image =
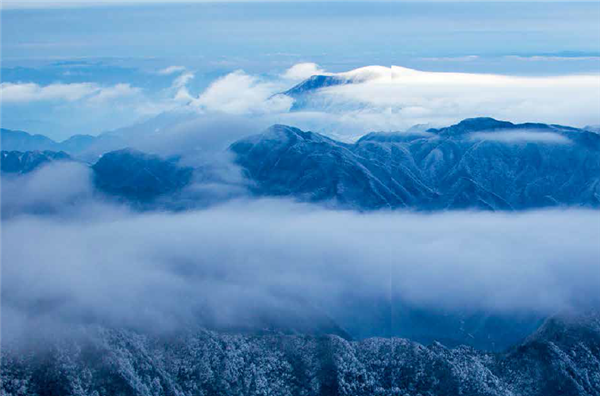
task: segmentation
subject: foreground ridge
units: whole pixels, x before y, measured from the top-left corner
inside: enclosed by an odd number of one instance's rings
[[[596,314],[588,317],[571,318],[552,318],[522,344],[504,353],[495,354],[464,347],[450,349],[438,343],[426,346],[404,339],[373,338],[361,341],[349,341],[336,336],[308,336],[273,334],[253,335],[229,335],[202,330],[190,331],[167,337],[145,335],[132,331],[90,327],[81,329],[67,341],[52,340],[41,353],[17,353],[9,348],[3,348],[2,372],[2,395],[182,395],[353,395],[467,395],[591,396],[600,394],[600,322]]]

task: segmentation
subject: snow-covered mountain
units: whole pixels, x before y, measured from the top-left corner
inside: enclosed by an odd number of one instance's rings
[[[514,124],[487,118],[465,120],[448,128],[430,129],[423,133],[370,133],[353,144],[338,142],[321,135],[278,124],[263,134],[238,141],[229,148],[237,155],[237,161],[245,170],[248,177],[256,183],[255,194],[271,196],[290,196],[306,201],[327,203],[335,206],[364,210],[388,208],[447,209],[475,208],[491,210],[513,210],[554,206],[600,206],[600,136],[588,131],[555,125],[537,124]]]
[[[533,123],[515,124],[490,118],[475,118],[444,128],[391,133],[369,133],[353,144],[343,143],[314,132],[306,132],[290,126],[276,125],[261,134],[238,140],[229,147],[235,163],[240,166],[248,180],[251,194],[258,196],[290,197],[300,201],[315,202],[339,208],[366,210],[409,208],[424,210],[457,209],[514,210],[561,206],[600,207],[600,135],[590,131],[563,126]],[[218,183],[205,164],[178,166],[176,160],[147,155],[139,151],[127,149],[105,153],[92,167],[97,187],[108,194],[132,201],[147,201],[179,191],[192,181],[192,172],[202,182]],[[25,173],[46,160],[69,157],[63,153],[3,153],[2,172]]]
[[[177,192],[191,181],[193,168],[177,166],[176,161],[163,159],[155,155],[151,155],[130,149],[124,149],[104,154],[92,167],[94,174],[94,181],[97,188],[110,195],[136,202],[148,202],[158,197]]]
[[[283,93],[284,94],[294,98],[298,98],[306,94],[325,87],[332,86],[341,85],[352,82],[344,78],[338,76],[324,75],[314,75],[308,79],[296,85]]]
[[[393,76],[393,69],[381,66],[367,66],[346,72],[333,74],[331,73],[314,75],[282,93],[296,99],[300,98],[304,95],[312,93],[323,88],[347,84],[355,84],[375,80],[391,80]]]
[[[6,345],[2,351],[2,374],[1,391],[3,396],[80,395],[177,395],[181,396],[216,395],[275,395],[370,396],[374,395],[435,396],[471,395],[476,396],[594,396],[600,394],[600,321],[597,313],[578,316],[552,317],[524,342],[503,353],[491,353],[466,347],[448,348],[437,342],[427,346],[404,339],[392,338],[374,338],[361,341],[349,341],[334,335],[324,336],[285,335],[273,333],[258,335],[223,334],[198,329],[165,336],[144,335],[130,330],[119,330],[97,327],[81,329],[69,339],[47,339],[35,341],[20,349],[13,345]]]
[[[104,154],[91,168],[95,187],[100,191],[119,200],[123,200],[132,203],[149,203],[157,198],[176,193],[191,182],[193,168],[178,166],[176,158],[165,159],[155,155],[148,154],[132,149],[122,149]],[[34,171],[47,164],[58,161],[65,162],[77,161],[64,152],[46,151],[1,151],[1,169],[3,174],[15,176],[27,174]]]
[[[38,168],[43,165],[56,161],[72,161],[71,157],[66,152],[47,151],[27,151],[23,152],[19,151],[3,151],[0,153],[1,163],[0,161],[2,173],[11,174],[23,174],[28,173]]]

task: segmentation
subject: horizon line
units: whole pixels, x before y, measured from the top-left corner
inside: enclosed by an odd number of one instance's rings
[[[95,1],[73,0],[60,1],[46,0],[29,1],[21,0],[4,0],[0,5],[0,10],[54,9],[76,8],[115,7],[145,6],[162,5],[166,6],[171,5],[212,4],[245,4],[286,3],[290,4],[295,3],[345,3],[349,2],[356,3],[421,3],[472,3],[476,4],[495,3],[563,3],[568,4],[579,3],[600,4],[600,0],[580,0],[576,1],[556,0],[442,0],[356,0],[228,0],[224,1],[218,0],[178,0],[174,1],[156,0],[103,0]]]

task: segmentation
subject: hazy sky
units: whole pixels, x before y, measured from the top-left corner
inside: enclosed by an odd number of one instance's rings
[[[87,58],[136,59],[139,67],[141,60],[182,60],[187,65],[214,71],[218,66],[264,72],[301,61],[312,61],[340,71],[371,64],[413,66],[419,63],[428,67],[476,68],[477,62],[448,62],[448,57],[563,54],[573,58],[600,54],[600,3],[474,3],[468,2],[456,3],[352,2],[348,3],[302,2],[251,3],[158,4],[127,7],[110,6],[90,9],[30,10],[5,10],[2,15],[2,58],[5,65],[24,65],[26,61]],[[497,64],[488,62],[486,71],[515,70],[515,66],[504,60]],[[573,66],[564,61],[560,68],[550,64],[550,71],[573,70]],[[526,65],[519,65],[522,72],[534,72]],[[537,73],[545,73],[538,67]]]
[[[600,3],[550,3],[430,2],[410,3],[398,2],[304,2],[168,4],[164,3],[123,7],[107,4],[101,8],[77,7],[64,9],[5,9],[2,13],[2,83],[4,98],[2,105],[4,127],[45,134],[61,140],[79,132],[95,134],[127,125],[165,110],[182,86],[196,99],[212,83],[232,72],[243,71],[253,81],[275,79],[276,84],[269,87],[285,90],[299,81],[282,82],[278,77],[294,64],[312,62],[328,72],[341,72],[368,65],[396,65],[420,70],[444,72],[490,73],[507,75],[548,76],[600,73]],[[19,1],[17,5],[27,8],[35,2]],[[578,108],[571,115],[556,119],[570,122]],[[72,1],[71,5],[87,5],[91,3]],[[489,114],[501,113],[489,105]],[[47,6],[57,2],[40,2]]]
[[[51,0],[6,0],[3,5],[7,8],[34,8],[57,7],[87,7],[111,4],[120,5],[144,4],[159,3],[166,3],[166,0],[104,0],[94,1],[72,0],[63,0],[59,1]],[[262,2],[281,3],[306,2],[346,2],[354,0],[236,0],[231,1],[213,0],[179,0],[171,3],[224,3],[228,2],[247,3],[258,3]],[[420,2],[476,2],[487,3],[498,2],[496,0],[423,0]],[[560,0],[530,0],[527,2],[565,2]],[[401,2],[408,3],[412,1],[404,0],[382,0],[382,2]],[[588,3],[600,2],[598,0],[579,0],[579,2]],[[504,2],[525,2],[521,0],[504,0]]]

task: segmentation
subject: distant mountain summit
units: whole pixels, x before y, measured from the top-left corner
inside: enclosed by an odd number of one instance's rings
[[[296,98],[319,89],[327,87],[346,84],[350,81],[341,77],[329,75],[315,75],[300,83],[288,90],[282,93],[291,97]]]
[[[1,146],[3,151],[64,151],[71,154],[80,152],[85,150],[94,142],[96,138],[90,135],[75,135],[61,142],[57,142],[43,135],[37,134],[32,134],[22,131],[17,131],[6,129],[0,129]]]
[[[431,128],[426,131],[445,136],[454,136],[468,133],[485,131],[488,132],[513,130],[516,131],[522,131],[526,130],[536,132],[552,131],[553,132],[562,133],[586,131],[585,129],[579,129],[566,126],[556,125],[551,125],[540,123],[528,123],[516,124],[506,121],[501,121],[488,117],[479,117],[466,119],[452,126],[437,129]]]
[[[33,135],[23,131],[16,131],[2,128],[0,130],[1,144],[2,150],[9,151],[31,151],[36,150],[40,151],[47,150],[58,150],[59,148],[57,142],[43,135],[37,134]]]
[[[296,85],[296,86],[282,93],[294,98],[298,98],[302,96],[316,91],[323,88],[347,84],[361,83],[369,80],[380,79],[392,79],[392,69],[380,66],[366,66],[346,72],[331,74],[320,74],[314,75]]]

